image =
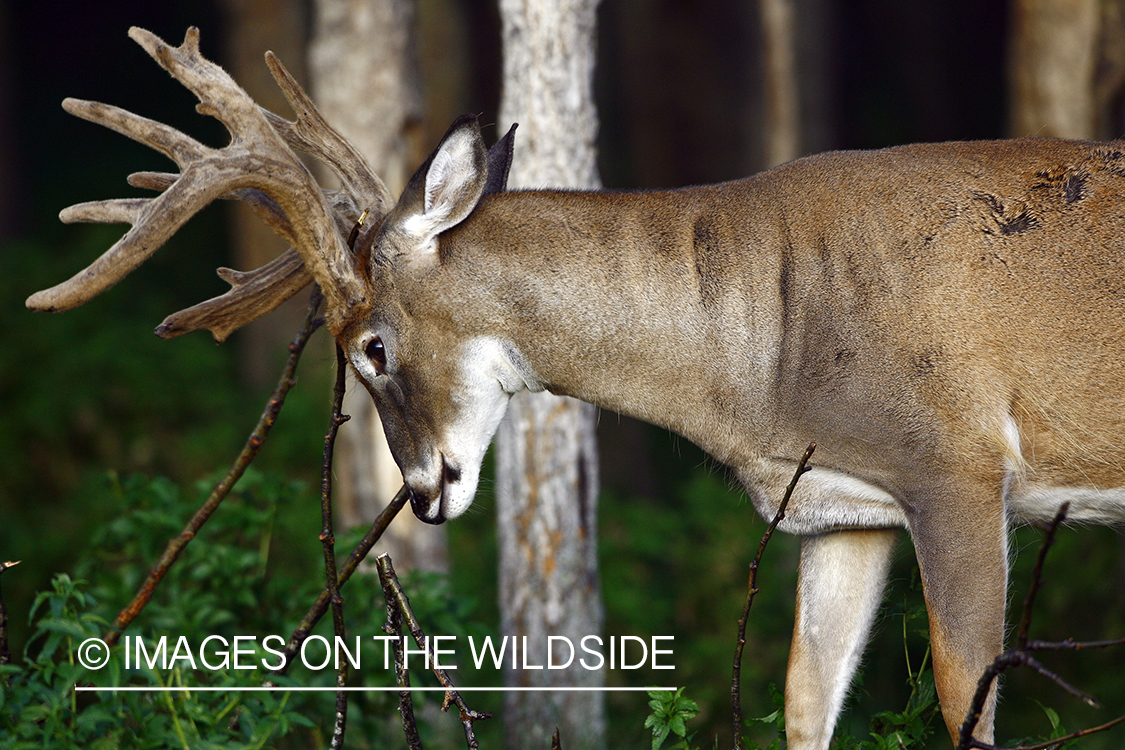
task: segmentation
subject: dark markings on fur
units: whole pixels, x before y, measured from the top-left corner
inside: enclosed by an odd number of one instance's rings
[[[914,372],[919,375],[930,375],[936,370],[936,366],[933,354],[929,352],[920,352],[912,355],[911,362]]]
[[[794,292],[794,286],[797,282],[794,271],[794,250],[791,237],[786,226],[782,226],[781,243],[777,282],[777,290],[781,319],[778,345],[774,362],[773,381],[776,388],[783,387],[789,367],[789,361],[793,355],[793,322],[794,313],[792,309]]]
[[[1069,173],[1064,184],[1064,193],[1065,199],[1068,204],[1078,201],[1085,197],[1085,188],[1088,175],[1085,171],[1076,171]]]
[[[1032,191],[1048,196],[1048,199],[1054,199],[1060,192],[1066,204],[1071,204],[1079,201],[1086,197],[1086,190],[1089,172],[1083,168],[1067,167],[1059,167],[1041,170],[1035,174],[1040,181],[1032,186]]]
[[[996,223],[996,227],[1001,235],[1010,235],[1024,232],[1038,227],[1038,221],[1024,202],[1017,200],[1011,200],[1006,203],[999,197],[988,193],[974,192],[973,198],[983,203]]]
[[[693,255],[699,293],[704,309],[713,312],[718,306],[718,300],[721,290],[716,266],[720,252],[719,238],[712,222],[708,218],[702,217],[693,226]]]
[[[1092,152],[1093,157],[1101,161],[1105,169],[1119,176],[1125,176],[1125,151],[1112,145],[1107,144],[1101,146],[1095,147]]]
[[[1038,222],[1029,214],[1025,208],[1021,210],[1018,214],[1006,220],[1000,220],[1000,230],[1002,235],[1010,235],[1024,232],[1034,228]]]

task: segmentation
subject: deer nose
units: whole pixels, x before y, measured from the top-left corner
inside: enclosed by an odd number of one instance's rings
[[[440,491],[437,497],[430,497],[425,493],[410,487],[410,500],[412,509],[416,517],[421,521],[435,525],[443,523],[446,519],[441,509],[441,498]]]

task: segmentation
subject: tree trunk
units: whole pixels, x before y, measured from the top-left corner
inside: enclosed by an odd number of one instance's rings
[[[1010,94],[1009,133],[1014,136],[1052,136],[1068,138],[1099,139],[1119,137],[1122,120],[1121,96],[1125,73],[1125,33],[1121,0],[1017,0],[1012,4],[1009,58],[1009,88]]]
[[[765,93],[765,127],[764,138],[766,166],[771,167],[791,160],[800,155],[801,118],[800,113],[799,80],[796,61],[795,18],[795,0],[759,0],[759,6],[763,45],[763,74]]]
[[[399,194],[411,170],[421,160],[420,141],[422,106],[415,37],[415,8],[412,0],[316,0],[314,27],[309,56],[313,96],[324,116],[363,154],[394,195]],[[352,418],[340,432],[335,453],[340,526],[368,525],[402,484],[402,477],[390,455],[380,421],[370,396],[352,381],[343,409]],[[403,513],[389,529],[382,543],[400,570],[422,569],[441,570],[447,569],[445,530],[420,523],[412,514]]]
[[[497,438],[497,501],[500,568],[499,590],[502,634],[528,639],[527,664],[546,664],[548,635],[567,636],[576,647],[584,636],[601,634],[603,615],[597,572],[596,545],[597,468],[594,407],[548,394],[523,394],[514,399]],[[596,0],[501,0],[503,77],[500,123],[518,122],[515,157],[510,178],[511,186],[598,187],[595,145],[597,120],[593,99],[592,75],[595,55]],[[605,714],[601,692],[512,692],[505,697],[506,748],[545,748],[556,726],[565,747],[604,748]],[[605,683],[602,673],[572,668],[564,670],[518,669],[505,672],[506,686],[597,686]]]
[[[298,80],[305,80],[306,35],[304,30],[305,0],[224,0],[222,7],[226,19],[225,63],[234,77],[253,99],[267,109],[288,117],[288,105],[263,60],[265,50],[273,50]],[[298,294],[267,317],[250,323],[236,334],[240,375],[246,383],[263,389],[273,387],[277,371],[287,352],[287,345],[304,316],[308,295]],[[259,267],[283,253],[287,244],[250,209],[240,201],[233,201],[226,208],[230,211],[229,232],[235,267],[247,270]]]
[[[11,41],[12,33],[9,23],[10,11],[5,2],[0,2],[0,237],[11,237],[17,227],[17,203],[16,186],[20,178],[16,171],[19,161],[16,157],[16,141],[14,128],[16,107],[13,72],[15,64]]]

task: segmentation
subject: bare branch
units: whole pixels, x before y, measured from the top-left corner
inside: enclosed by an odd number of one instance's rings
[[[1076,731],[1067,735],[1054,738],[1032,745],[1022,745],[1006,748],[1003,750],[1045,750],[1049,748],[1057,748],[1067,741],[1105,731],[1125,722],[1125,714],[1103,724]],[[986,750],[1001,750],[994,746],[979,744],[974,746]]]
[[[1026,648],[1028,640],[1031,621],[1031,617],[1038,591],[1043,582],[1042,577],[1047,553],[1054,544],[1055,534],[1059,526],[1065,521],[1069,508],[1069,502],[1063,502],[1047,530],[1032,571],[1032,577],[1027,594],[1023,602],[1023,611],[1018,632],[1017,643],[1020,648]]]
[[[418,646],[427,652],[427,661],[433,664],[431,670],[441,685],[447,689],[443,710],[452,704],[458,707],[469,750],[475,750],[479,747],[474,730],[474,721],[490,718],[492,714],[469,709],[446,671],[437,666],[437,659],[430,660],[425,634],[412,610],[395,572],[389,555],[383,553],[376,558],[376,564],[388,608],[388,616],[392,623],[393,635],[397,636],[403,634],[400,619],[405,622],[410,633]],[[396,645],[396,660],[398,652],[400,645]]]
[[[745,636],[748,619],[753,600],[758,591],[756,587],[756,576],[764,551],[776,528],[784,518],[787,506],[798,481],[809,468],[807,464],[816,448],[816,443],[811,443],[799,460],[792,479],[785,492],[774,517],[762,537],[756,554],[750,566],[747,596],[743,612],[738,622],[738,629],[731,687],[732,699],[732,714],[734,729],[734,749],[739,750],[743,749],[741,700],[740,693],[740,680],[742,653],[746,642]]]
[[[410,688],[410,677],[405,658],[402,625],[404,607],[400,603],[396,589],[397,577],[392,584],[393,567],[387,554],[378,556],[376,562],[383,589],[387,610],[387,620],[383,628],[384,632],[393,637],[392,641],[395,658],[396,679],[399,686],[399,711],[408,748],[412,750],[422,750],[422,745],[417,727]]]
[[[257,424],[225,477],[214,488],[204,503],[195,513],[180,533],[168,541],[164,552],[152,569],[130,604],[120,611],[103,640],[111,646],[116,643],[124,630],[148,603],[162,579],[181,552],[218,508],[259,451],[275,423],[289,390],[295,383],[295,370],[306,344],[321,322],[317,315],[322,299],[318,289],[310,298],[308,310],[304,323],[289,347],[290,353],[278,384]]]
[[[342,588],[382,535],[398,513],[408,503],[410,496],[409,489],[404,485],[387,505],[373,523],[365,536],[340,567],[338,571],[338,587]],[[283,651],[283,665],[273,673],[285,674],[301,645],[328,609],[330,600],[330,593],[325,589],[321,593],[292,634]]]
[[[337,573],[332,505],[332,466],[336,436],[340,426],[350,418],[341,412],[346,388],[347,365],[343,350],[336,345],[336,360],[337,374],[333,392],[332,414],[329,427],[325,436],[322,465],[321,490],[322,528],[320,535],[325,563],[325,590],[329,593],[333,619],[334,633],[339,642],[344,639],[343,600],[340,594]],[[331,750],[340,750],[343,746],[346,727],[348,704],[346,688],[348,676],[348,659],[343,659],[338,664],[337,683],[336,710],[334,728],[330,746]]]

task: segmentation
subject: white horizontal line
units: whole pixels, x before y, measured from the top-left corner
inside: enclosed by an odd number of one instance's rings
[[[115,687],[75,686],[75,692],[276,692],[281,691],[294,692],[398,692],[405,690],[412,692],[607,692],[632,692],[656,690],[661,691],[676,691],[676,687],[582,687],[578,686],[538,687],[458,687],[454,688],[434,687],[364,687],[360,686],[332,687],[253,686],[233,687],[203,686],[180,687],[168,686],[125,686]]]

